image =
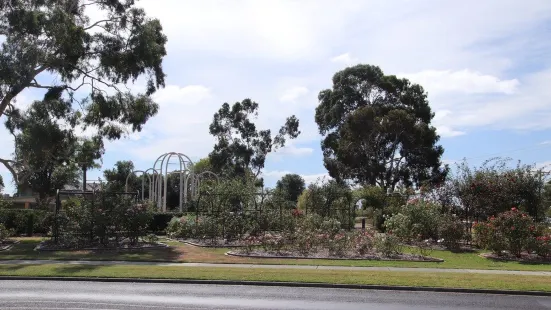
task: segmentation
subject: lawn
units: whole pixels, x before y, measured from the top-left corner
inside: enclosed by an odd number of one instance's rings
[[[375,272],[367,271],[299,270],[259,268],[244,269],[238,268],[173,267],[147,266],[99,266],[77,265],[0,265],[0,276],[27,276],[48,277],[52,276],[71,277],[145,278],[164,279],[192,279],[291,282],[329,283],[348,284],[435,287],[489,289],[540,291],[551,291],[551,282],[549,277],[539,276],[469,274],[401,272],[379,271]]]
[[[408,267],[449,268],[484,269],[551,271],[551,264],[530,264],[515,262],[502,262],[489,260],[478,256],[479,252],[471,253],[453,253],[449,251],[434,250],[430,256],[445,259],[443,263],[380,261],[356,260],[347,261],[343,260],[305,259],[264,259],[235,257],[224,255],[229,249],[200,248],[173,241],[166,241],[172,247],[164,249],[159,249],[132,251],[104,251],[100,252],[90,251],[72,251],[38,252],[33,250],[40,240],[36,238],[21,238],[21,243],[15,246],[10,251],[0,252],[0,260],[25,259],[60,260],[112,260],[190,262],[219,263],[274,264],[309,265],[348,266]]]

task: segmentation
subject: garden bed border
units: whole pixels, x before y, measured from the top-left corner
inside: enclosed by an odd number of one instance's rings
[[[129,247],[123,248],[125,247],[110,248],[96,247],[74,248],[44,248],[44,241],[42,241],[33,249],[36,251],[48,252],[61,251],[81,251],[85,250],[98,251],[114,251],[137,250],[141,250],[156,249],[169,248],[170,246],[164,243],[160,242],[155,242],[155,246],[143,247]]]
[[[318,260],[322,259],[327,260],[348,260],[379,261],[393,261],[416,262],[441,263],[446,261],[439,258],[429,257],[425,257],[431,260],[423,260],[401,259],[370,259],[354,257],[355,258],[349,258],[327,257],[315,257],[293,256],[286,256],[276,255],[272,256],[260,255],[256,255],[236,253],[232,251],[229,251],[224,254],[230,256],[242,257],[253,258],[262,258],[285,259],[311,259]]]
[[[497,256],[490,252],[485,252],[487,253],[480,253],[478,256],[485,259],[500,261],[507,262],[517,262],[523,264],[538,264],[551,265],[551,259],[538,261],[534,261],[522,259],[517,259],[505,257],[501,257]]]

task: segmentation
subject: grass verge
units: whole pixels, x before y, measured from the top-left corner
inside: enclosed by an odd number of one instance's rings
[[[72,265],[1,265],[0,270],[0,275],[5,276],[61,277],[128,278],[181,279],[256,281],[324,283],[402,286],[483,289],[517,290],[526,291],[551,291],[551,282],[548,277],[540,276],[466,274],[403,272],[387,272],[316,270],[299,270],[259,268],[250,269],[232,268],[174,267],[130,266],[94,266]]]

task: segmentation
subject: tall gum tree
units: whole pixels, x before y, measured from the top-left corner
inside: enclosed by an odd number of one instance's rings
[[[15,99],[25,89],[42,89],[46,92],[44,101],[66,100],[70,102],[69,109],[64,110],[60,118],[78,123],[85,129],[89,127],[95,128],[98,138],[118,139],[129,130],[139,131],[148,119],[157,113],[158,105],[149,98],[158,88],[165,86],[165,75],[162,68],[162,61],[166,53],[166,39],[159,20],[147,17],[143,9],[137,7],[135,0],[8,0],[0,2],[0,107],[0,113],[9,119],[20,114]],[[11,173],[17,185],[25,181],[18,172],[29,166],[22,160],[0,159]],[[135,82],[141,75],[147,78],[146,92],[134,94],[120,86],[130,82]],[[55,82],[50,84],[39,83],[41,74],[49,74]],[[76,98],[85,92],[84,98]],[[92,19],[92,15],[103,17]]]
[[[439,137],[431,123],[434,115],[431,111],[426,94],[421,86],[392,75],[386,76],[379,67],[370,65],[357,65],[338,72],[333,76],[333,87],[319,92],[319,105],[316,109],[315,120],[323,139],[321,145],[324,157],[324,164],[331,176],[339,181],[350,180],[363,185],[374,185],[393,190],[399,184],[406,186],[419,185],[426,183],[440,183],[448,172],[447,166],[443,166],[440,160],[444,150],[438,143]]]

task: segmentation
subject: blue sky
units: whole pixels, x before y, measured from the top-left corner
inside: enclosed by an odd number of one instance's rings
[[[314,116],[319,91],[331,86],[332,74],[348,66],[360,63],[379,65],[385,73],[406,77],[423,86],[428,93],[431,106],[436,115],[432,125],[437,127],[445,153],[443,159],[448,163],[468,157],[470,163],[477,164],[492,156],[507,156],[528,163],[551,164],[551,114],[551,40],[551,0],[490,0],[482,1],[396,0],[392,1],[342,0],[213,1],[143,0],[138,2],[150,15],[160,19],[168,38],[168,55],[163,64],[168,77],[166,87],[154,95],[161,108],[159,114],[146,125],[141,133],[130,134],[126,139],[108,143],[102,169],[110,168],[118,160],[133,160],[138,168],[149,168],[160,154],[170,151],[182,152],[195,159],[206,156],[214,143],[207,130],[213,114],[223,102],[232,103],[249,97],[260,104],[258,127],[277,130],[289,115],[295,114],[300,119],[302,135],[287,147],[269,157],[264,174],[269,186],[287,172],[299,173],[310,182],[325,174]],[[0,156],[9,156],[12,149],[10,137],[5,130],[0,130]],[[17,100],[23,106],[37,97],[38,93],[24,92]],[[101,170],[91,171],[90,178],[101,177]],[[9,182],[9,174],[2,166],[0,173]],[[137,91],[144,88],[139,80],[132,88]],[[54,77],[42,76],[46,81]],[[7,193],[14,189],[8,185]]]

